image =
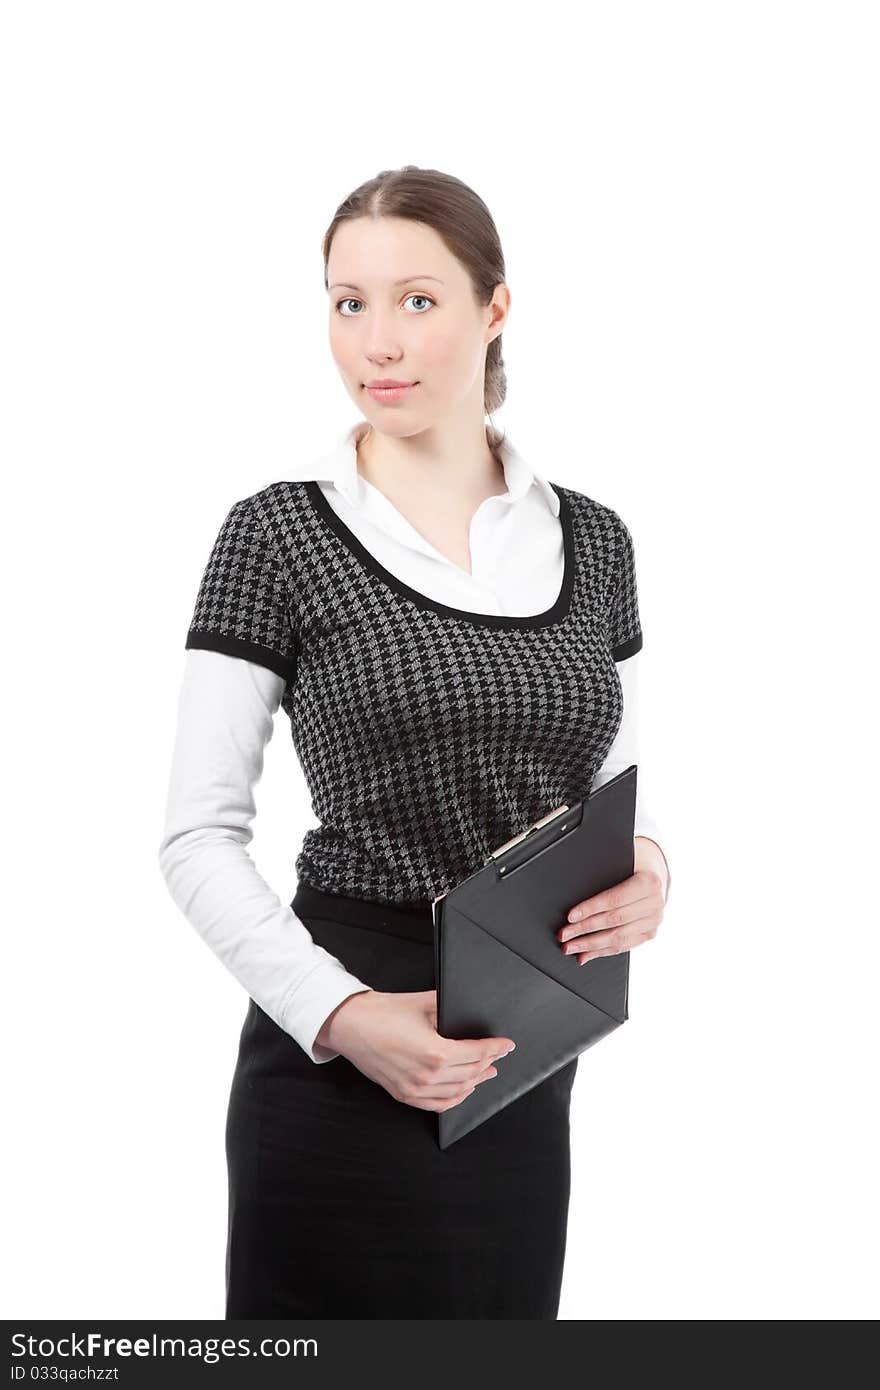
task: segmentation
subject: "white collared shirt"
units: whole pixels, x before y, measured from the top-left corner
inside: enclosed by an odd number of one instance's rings
[[[263,879],[248,851],[255,812],[254,791],[284,689],[284,678],[257,663],[215,651],[186,650],[165,821],[158,857],[169,891],[182,912],[265,1013],[290,1034],[316,1064],[339,1055],[313,1043],[326,1018],[350,994],[369,988],[312,938],[305,924]],[[288,475],[293,480],[315,480],[340,519],[387,570],[428,597],[466,611],[526,617],[551,608],[563,583],[564,555],[558,495],[506,438],[499,449],[507,490],[480,502],[469,525],[470,573],[436,549],[358,469],[356,443],[368,422],[359,421],[345,430],[328,453]],[[617,663],[624,696],[623,721],[606,759],[593,781],[593,790],[637,761],[637,654]],[[660,843],[657,827],[646,809],[641,766],[637,786],[635,833]]]
[[[290,474],[293,480],[317,479],[325,497],[342,520],[382,565],[416,590],[445,604],[469,611],[522,616],[543,612],[553,605],[562,584],[564,557],[559,498],[549,482],[530,467],[508,439],[500,449],[507,491],[484,499],[476,509],[470,524],[471,572],[465,570],[433,546],[399,511],[383,492],[366,480],[358,470],[356,442],[366,423],[362,421],[348,428],[337,440],[335,448],[318,461]]]

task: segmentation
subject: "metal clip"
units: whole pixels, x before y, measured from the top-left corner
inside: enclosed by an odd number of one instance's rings
[[[570,809],[569,804],[563,804],[537,821],[526,830],[517,835],[507,842],[493,851],[483,863],[487,864],[498,858],[514,846],[522,841],[528,836],[533,834],[542,827]]]

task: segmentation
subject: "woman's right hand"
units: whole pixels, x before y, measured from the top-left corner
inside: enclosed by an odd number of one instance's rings
[[[370,989],[354,994],[337,1007],[318,1034],[317,1041],[346,1057],[364,1074],[384,1088],[396,1100],[424,1110],[443,1112],[459,1104],[482,1082],[498,1074],[493,1063],[515,1047],[513,1040],[503,1037],[458,1040],[443,1038],[437,1031],[437,989],[415,992],[383,992]]]

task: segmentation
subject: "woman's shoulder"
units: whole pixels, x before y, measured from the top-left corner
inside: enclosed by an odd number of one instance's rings
[[[610,505],[584,492],[569,486],[556,485],[565,496],[575,516],[582,522],[594,528],[599,529],[617,538],[623,538],[627,533],[627,527],[619,512]]]
[[[245,513],[257,514],[277,508],[291,508],[300,504],[305,494],[306,486],[305,480],[293,479],[277,479],[238,499],[233,505]]]
[[[232,524],[244,530],[263,530],[277,543],[288,540],[300,529],[312,510],[307,497],[305,480],[277,479],[237,499],[228,510]]]

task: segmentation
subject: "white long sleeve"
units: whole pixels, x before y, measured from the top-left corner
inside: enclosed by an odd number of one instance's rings
[[[247,849],[253,837],[254,789],[263,771],[264,748],[271,739],[285,680],[259,664],[212,651],[190,650],[186,652],[159,865],[173,899],[195,929],[257,1003],[281,1027],[289,1033],[315,1063],[330,1061],[339,1054],[315,1045],[314,1038],[329,1015],[347,996],[370,988],[315,942],[302,920],[274,892],[257,869]]]
[[[642,768],[639,762],[638,735],[638,699],[639,653],[616,663],[623,691],[623,713],[620,727],[604,762],[593,780],[591,791],[596,789],[633,764],[638,766],[634,836],[643,836],[652,840],[660,849],[667,867],[666,901],[668,901],[671,878],[667,856],[660,842],[659,827],[648,810]]]

